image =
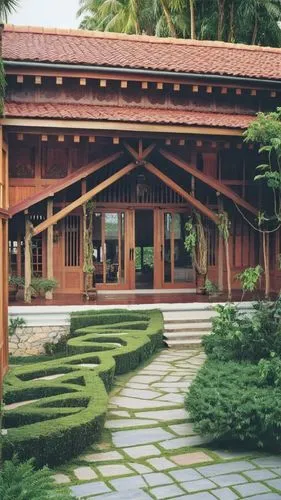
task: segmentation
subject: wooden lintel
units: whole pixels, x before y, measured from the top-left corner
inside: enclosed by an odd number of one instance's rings
[[[51,217],[44,221],[34,228],[33,235],[38,235],[52,225],[56,224],[59,221],[65,217],[74,210],[82,205],[94,197],[99,193],[121,178],[126,175],[136,167],[136,163],[130,163],[102,182],[67,206]]]
[[[92,121],[82,120],[66,120],[48,119],[20,118],[1,118],[0,125],[12,127],[19,129],[23,127],[26,129],[36,127],[45,129],[60,129],[69,130],[73,129],[77,130],[80,129],[89,131],[93,130],[98,131],[109,131],[114,132],[118,131],[129,132],[135,132],[173,134],[180,134],[230,136],[237,136],[242,137],[246,127],[237,128],[229,127],[195,126],[185,125],[178,125],[168,124],[170,125],[142,123],[125,122],[90,120]],[[256,118],[253,115],[253,120]]]
[[[194,208],[217,224],[219,223],[219,219],[216,213],[207,207],[177,184],[171,179],[162,172],[156,168],[153,164],[148,162],[144,164],[146,169],[157,177],[169,187],[192,205]]]
[[[9,212],[9,216],[11,217],[20,212],[28,209],[28,207],[32,206],[38,203],[47,198],[55,193],[67,188],[68,187],[86,177],[94,173],[103,167],[116,160],[122,156],[123,152],[119,151],[103,159],[99,159],[79,168],[78,170],[69,175],[65,178],[57,181],[55,185],[55,190],[53,186],[49,186],[44,189],[40,192],[10,207]]]
[[[165,158],[184,170],[220,193],[224,195],[238,205],[246,209],[250,212],[256,216],[258,215],[258,210],[245,200],[229,188],[222,183],[216,179],[207,175],[202,172],[175,155],[163,149],[159,149],[159,151]]]

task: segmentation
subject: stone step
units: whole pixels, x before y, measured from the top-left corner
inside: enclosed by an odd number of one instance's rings
[[[166,323],[177,322],[175,323],[192,322],[210,322],[212,318],[216,316],[218,314],[214,311],[199,311],[201,312],[195,311],[175,311],[171,312],[164,312],[163,315],[165,324]]]
[[[211,331],[212,325],[212,323],[205,321],[207,322],[199,322],[200,321],[193,323],[194,322],[174,323],[169,323],[165,322],[165,332],[186,331]]]
[[[170,340],[170,339],[165,341],[168,346],[168,347],[177,349],[182,348],[188,349],[199,348],[201,345],[201,339],[187,340],[183,339],[179,340]]]
[[[173,332],[171,333],[165,332],[164,335],[165,338],[171,340],[184,339],[187,341],[194,339],[200,339],[204,336],[209,335],[209,332],[207,331],[199,331],[197,332]]]

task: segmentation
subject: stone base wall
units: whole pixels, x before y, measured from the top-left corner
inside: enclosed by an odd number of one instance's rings
[[[69,334],[69,326],[36,326],[28,327],[23,327],[17,328],[15,334],[10,337],[9,342],[9,353],[16,356],[21,356],[36,355],[45,353],[44,345],[47,343],[56,343],[64,336]]]

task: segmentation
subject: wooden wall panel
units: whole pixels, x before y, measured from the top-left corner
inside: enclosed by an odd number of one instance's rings
[[[29,197],[33,195],[37,192],[42,190],[42,188],[34,186],[10,186],[9,191],[9,201],[11,206],[12,206],[17,203],[24,200]]]

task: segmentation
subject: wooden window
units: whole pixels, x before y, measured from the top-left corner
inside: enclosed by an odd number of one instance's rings
[[[80,216],[76,215],[71,215],[65,218],[65,267],[80,267]]]
[[[42,277],[43,273],[43,266],[42,245],[42,234],[41,234],[32,238],[32,265],[33,273],[35,277]]]

